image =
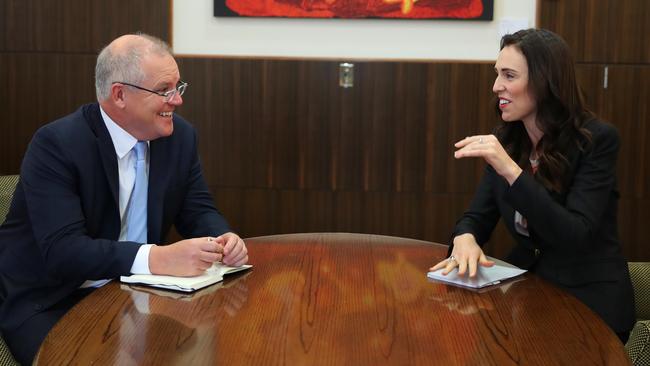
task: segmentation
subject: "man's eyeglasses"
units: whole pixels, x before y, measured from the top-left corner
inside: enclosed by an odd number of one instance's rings
[[[164,92],[156,91],[151,90],[140,86],[125,82],[117,81],[112,84],[118,83],[133,87],[137,89],[158,95],[163,97],[165,102],[168,102],[173,99],[178,92],[179,97],[183,95],[188,85],[187,82],[180,81],[175,88]]]

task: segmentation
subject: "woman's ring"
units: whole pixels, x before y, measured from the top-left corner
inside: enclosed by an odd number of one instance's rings
[[[483,144],[483,139],[481,136],[478,141],[480,143],[478,144]]]
[[[455,261],[457,260],[455,258],[452,254],[451,256],[447,258],[447,260],[448,262]]]

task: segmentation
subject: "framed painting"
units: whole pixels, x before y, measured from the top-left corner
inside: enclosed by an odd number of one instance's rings
[[[492,20],[494,0],[214,0],[214,15],[218,17],[272,17],[295,18],[381,18],[404,19],[446,19],[469,20]]]

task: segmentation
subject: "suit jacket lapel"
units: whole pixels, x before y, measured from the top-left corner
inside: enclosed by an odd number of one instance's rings
[[[119,210],[119,178],[117,158],[112,140],[104,122],[102,118],[98,104],[92,104],[85,110],[86,120],[90,122],[90,127],[94,132],[96,136],[98,149],[101,159],[102,164],[115,205]]]

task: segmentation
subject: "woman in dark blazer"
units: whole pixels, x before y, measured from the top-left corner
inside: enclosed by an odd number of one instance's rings
[[[497,75],[493,88],[496,98],[495,106],[503,121],[493,135],[470,136],[456,143],[455,158],[482,157],[488,165],[470,207],[456,224],[449,258],[435,265],[431,270],[443,269],[445,274],[457,267],[460,274],[475,276],[478,266],[492,266],[480,247],[488,240],[500,217],[517,243],[506,260],[530,271],[568,291],[596,312],[625,342],[634,323],[634,298],[626,261],[621,252],[617,228],[617,201],[616,164],[619,147],[619,135],[614,127],[597,119],[586,107],[576,81],[573,61],[566,43],[557,35],[547,30],[527,29],[503,37],[495,69]]]

